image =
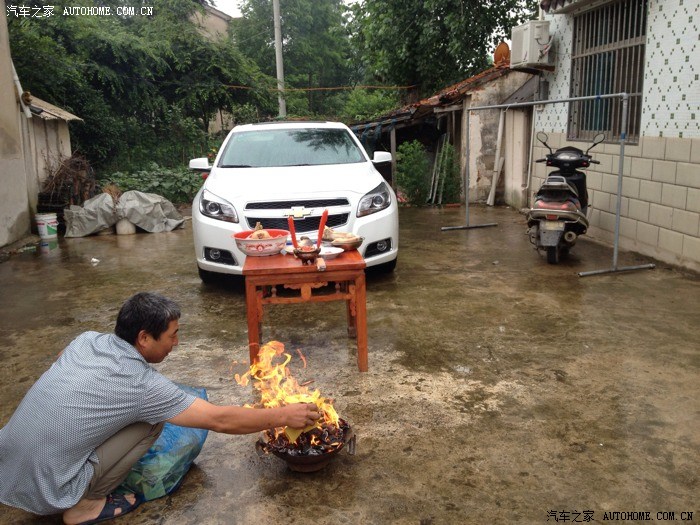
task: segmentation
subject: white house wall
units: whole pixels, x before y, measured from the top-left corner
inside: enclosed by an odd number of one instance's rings
[[[27,233],[30,227],[30,216],[27,198],[27,180],[20,121],[25,117],[20,116],[19,104],[16,98],[9,49],[8,33],[5,12],[0,17],[0,183],[2,187],[0,194],[0,247],[13,242]]]
[[[625,146],[619,246],[674,264],[700,271],[700,72],[697,63],[700,22],[700,2],[685,0],[650,0],[649,4],[641,128],[639,144]],[[588,170],[588,188],[592,206],[590,236],[609,242],[614,241],[617,184],[620,144],[605,144],[594,148],[595,158],[602,162]],[[553,100],[569,98],[570,54],[573,21],[572,14],[547,16],[554,39],[555,71],[544,75],[550,83],[549,98]],[[541,111],[535,111],[535,130],[548,132],[552,148],[568,144],[584,148],[586,143],[566,141],[568,104],[546,105]],[[531,195],[540,186],[546,174],[545,166],[537,163],[533,168],[533,182],[530,189]],[[545,152],[544,148],[536,147],[532,158],[541,158]]]

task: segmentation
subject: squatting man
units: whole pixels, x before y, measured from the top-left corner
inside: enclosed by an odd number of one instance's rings
[[[320,416],[315,404],[299,403],[276,408],[260,409],[237,406],[218,406],[185,392],[153,368],[149,363],[160,363],[178,343],[180,308],[175,302],[158,294],[143,292],[130,297],[122,306],[118,314],[114,334],[103,334],[89,331],[78,336],[62,351],[58,358],[30,389],[6,425],[0,429],[0,502],[42,515],[62,513],[63,521],[68,525],[95,523],[123,515],[137,507],[142,499],[134,494],[111,494],[126,477],[132,467],[158,438],[166,421],[181,426],[199,428],[230,434],[245,434],[282,426],[302,428],[315,423]]]

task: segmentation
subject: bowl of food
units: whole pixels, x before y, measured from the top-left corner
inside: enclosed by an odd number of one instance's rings
[[[346,237],[344,238],[336,238],[331,242],[331,246],[334,247],[340,248],[345,251],[349,251],[358,249],[364,241],[364,237]]]
[[[320,256],[326,260],[330,260],[334,259],[344,251],[341,247],[327,246],[321,246]]]
[[[289,234],[289,230],[275,229],[265,229],[260,228],[253,230],[247,230],[233,234],[236,245],[242,252],[248,256],[267,256],[277,254],[285,248],[287,238]]]
[[[294,256],[300,259],[303,264],[313,264],[318,256],[321,250],[313,244],[309,246],[301,246],[293,250]]]

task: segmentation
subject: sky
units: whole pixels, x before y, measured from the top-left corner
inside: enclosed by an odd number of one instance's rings
[[[213,0],[214,3],[217,9],[231,16],[237,17],[241,15],[239,7],[240,0]]]
[[[237,17],[241,15],[239,7],[241,0],[212,0],[217,9],[231,16]],[[358,0],[344,0],[346,4],[352,4]]]

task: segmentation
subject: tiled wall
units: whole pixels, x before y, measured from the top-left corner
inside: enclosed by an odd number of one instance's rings
[[[696,0],[650,0],[649,5],[641,135],[639,144],[625,146],[620,231],[620,247],[642,253],[666,262],[700,271],[700,62],[697,57],[700,50],[700,2]],[[619,144],[605,144],[592,151],[601,163],[587,170],[590,201],[593,207],[589,215],[591,222],[590,236],[613,243],[614,236],[620,149]],[[554,100],[569,98],[570,57],[569,53],[573,22],[572,14],[548,16],[555,43],[556,71],[545,75],[550,82],[549,99]],[[550,133],[550,145],[558,147],[566,144],[568,105],[563,103],[547,105],[535,112],[535,130]],[[533,171],[533,192],[541,185],[546,172],[543,164],[536,164]],[[536,148],[533,158],[541,158],[545,150]],[[570,145],[582,147],[581,142]]]

